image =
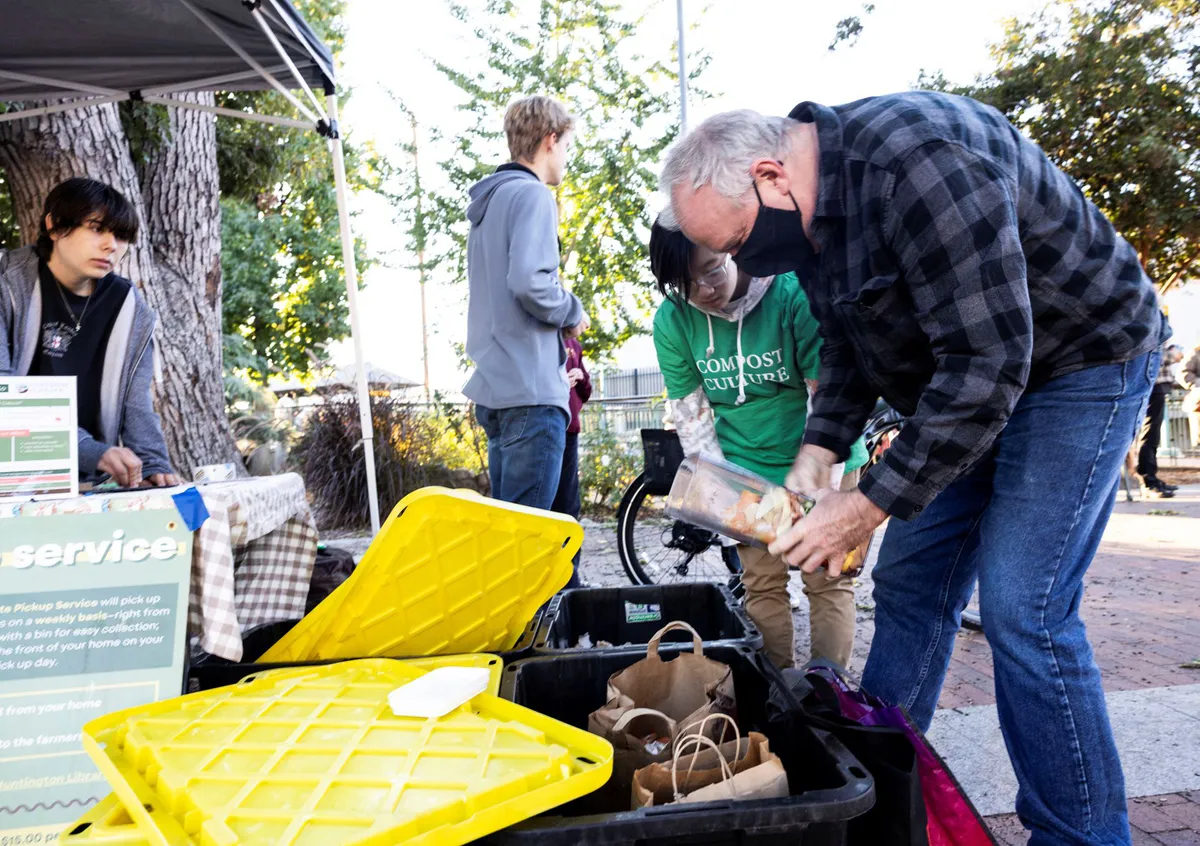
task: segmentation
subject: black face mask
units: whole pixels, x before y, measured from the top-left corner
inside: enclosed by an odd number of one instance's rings
[[[802,274],[814,269],[817,262],[817,254],[805,234],[803,219],[796,200],[789,194],[795,208],[791,210],[771,208],[764,205],[755,183],[753,187],[759,203],[757,218],[748,237],[734,257],[738,267],[753,276],[761,278],[794,271]]]

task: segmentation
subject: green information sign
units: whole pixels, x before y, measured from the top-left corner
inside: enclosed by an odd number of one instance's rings
[[[48,504],[26,503],[26,514],[0,518],[0,843],[43,843],[56,841],[58,833],[111,790],[81,747],[81,726],[106,713],[177,695],[182,691],[192,538],[167,495],[151,494],[137,501],[138,510],[103,510],[98,513],[46,513],[36,509],[128,508],[132,499],[91,497]]]

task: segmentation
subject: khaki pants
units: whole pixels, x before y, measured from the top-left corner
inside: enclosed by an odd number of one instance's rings
[[[794,667],[794,629],[790,598],[788,592],[789,566],[780,558],[753,547],[739,546],[738,550],[743,569],[742,581],[745,587],[745,609],[764,637],[764,649],[773,663],[782,668]],[[803,574],[804,590],[810,605],[811,658],[825,658],[847,667],[851,654],[855,630],[855,606],[852,580],[847,578],[829,579],[826,570]]]
[[[746,611],[763,635],[765,652],[776,666],[785,668],[794,667],[794,630],[788,586],[790,568],[782,559],[771,555],[765,550],[739,545],[738,550],[742,565]],[[851,657],[856,625],[853,580],[845,577],[830,579],[825,569],[802,575],[804,592],[810,603],[811,659],[826,659],[848,668]],[[853,472],[843,476],[841,490],[851,490],[856,487],[859,473]]]

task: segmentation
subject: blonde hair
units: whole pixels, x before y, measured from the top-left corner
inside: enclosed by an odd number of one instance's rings
[[[534,95],[519,99],[509,106],[504,116],[504,129],[512,160],[533,160],[540,145],[547,135],[556,134],[560,136],[574,128],[574,118],[561,102],[543,95]]]

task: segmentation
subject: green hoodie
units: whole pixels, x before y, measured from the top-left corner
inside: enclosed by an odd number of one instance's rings
[[[653,333],[658,359],[670,400],[682,399],[702,387],[714,411],[717,436],[726,459],[777,484],[783,484],[802,443],[807,414],[807,379],[818,379],[820,340],[817,324],[795,274],[788,273],[769,280],[754,280],[747,295],[721,312],[710,313],[667,298],[656,311]],[[860,439],[853,447],[845,469],[854,470],[866,464],[866,450]]]

